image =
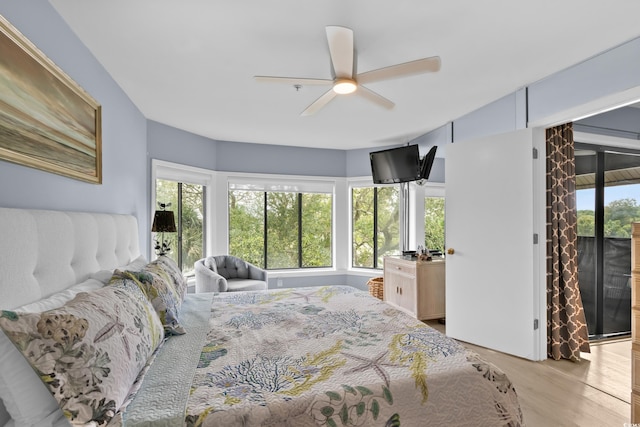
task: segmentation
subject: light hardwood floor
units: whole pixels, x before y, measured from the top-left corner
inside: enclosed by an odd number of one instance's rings
[[[503,370],[513,382],[519,397],[525,422],[528,427],[572,426],[587,427],[624,427],[625,423],[630,423],[631,365],[631,339],[625,339],[591,344],[591,354],[583,353],[581,362],[547,360],[540,362],[534,362],[463,342],[463,344]],[[436,321],[425,322],[444,333],[446,328]]]

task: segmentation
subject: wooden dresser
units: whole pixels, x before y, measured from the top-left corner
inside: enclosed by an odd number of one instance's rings
[[[415,317],[420,320],[445,318],[445,260],[425,261],[408,260],[401,257],[384,257],[384,300]]]
[[[632,365],[631,423],[635,424],[640,423],[640,223],[633,223],[632,226],[631,264],[632,270],[632,355],[631,359]]]

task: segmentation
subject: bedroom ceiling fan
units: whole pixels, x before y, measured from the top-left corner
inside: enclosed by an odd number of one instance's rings
[[[332,85],[332,87],[306,108],[300,115],[307,116],[316,113],[337,96],[354,93],[386,109],[392,109],[395,103],[362,85],[374,82],[420,74],[439,71],[442,62],[438,56],[424,58],[357,74],[355,65],[354,52],[354,41],[353,32],[350,28],[339,26],[327,26],[326,31],[333,71],[333,79],[325,79],[267,76],[253,76],[259,82],[269,82],[284,83],[294,85]]]

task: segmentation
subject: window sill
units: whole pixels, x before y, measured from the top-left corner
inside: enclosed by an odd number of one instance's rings
[[[316,269],[297,269],[275,270],[268,270],[268,274],[269,278],[303,277],[325,276],[338,275],[345,275],[367,277],[382,276],[384,270],[378,269],[352,268],[341,270],[330,268],[318,268]]]

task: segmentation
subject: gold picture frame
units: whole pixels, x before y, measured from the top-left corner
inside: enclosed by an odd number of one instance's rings
[[[101,137],[101,106],[87,93],[0,14],[0,159],[92,183],[100,184],[102,180]]]

